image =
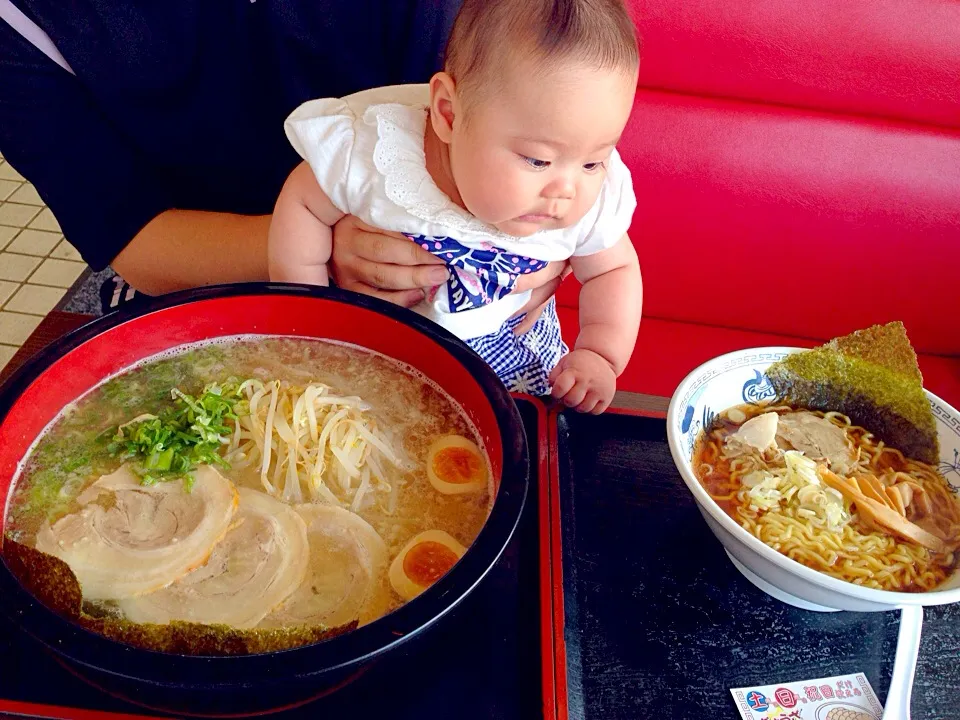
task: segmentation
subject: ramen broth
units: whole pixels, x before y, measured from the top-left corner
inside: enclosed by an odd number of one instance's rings
[[[697,478],[720,507],[750,533],[793,560],[837,578],[876,589],[913,592],[932,591],[956,569],[958,563],[957,534],[960,529],[960,498],[935,467],[907,458],[840,413],[811,413],[841,429],[852,456],[845,476],[872,475],[888,486],[896,482],[908,482],[922,488],[931,503],[929,516],[922,522],[947,540],[950,547],[944,552],[936,552],[878,529],[865,526],[856,509],[837,492],[819,500],[823,503],[828,500],[846,513],[842,521],[831,524],[811,511],[801,513],[795,500],[764,507],[749,493],[764,473],[787,474],[783,449],[743,453],[731,452],[729,441],[746,422],[764,413],[776,412],[781,419],[789,415],[810,412],[786,406],[775,407],[743,405],[722,412],[699,439],[692,457]],[[794,498],[800,493],[781,486],[780,490],[792,492]]]
[[[77,496],[99,478],[118,469],[122,463],[107,448],[119,425],[145,413],[156,413],[171,403],[171,388],[178,388],[187,393],[198,393],[210,382],[224,383],[230,378],[288,381],[292,386],[320,382],[347,396],[359,396],[369,407],[374,420],[403,451],[411,462],[388,498],[366,503],[356,513],[376,530],[386,546],[390,560],[415,536],[427,530],[443,530],[466,548],[475,540],[489,513],[493,489],[489,482],[483,491],[456,495],[437,493],[428,480],[424,462],[431,443],[439,436],[458,435],[481,441],[460,408],[434,384],[391,359],[359,348],[325,341],[293,338],[241,338],[198,346],[148,362],[106,382],[66,410],[37,443],[15,485],[8,508],[7,537],[32,546],[41,527],[78,510]],[[221,472],[238,486],[263,491],[259,466],[220,468]],[[381,577],[387,612],[404,603]]]

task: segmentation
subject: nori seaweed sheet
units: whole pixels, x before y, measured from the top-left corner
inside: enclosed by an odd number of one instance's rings
[[[59,559],[5,537],[1,553],[10,570],[25,588],[46,606],[73,623],[117,641],[133,646],[172,654],[214,656],[259,654],[292,648],[319,642],[356,629],[357,621],[336,628],[317,626],[241,630],[224,625],[208,625],[176,621],[166,625],[154,624],[139,624],[116,618],[93,617],[83,611],[81,590],[78,580],[66,563]]]
[[[895,322],[858,331],[806,352],[795,353],[771,366],[766,373],[782,402],[814,410],[840,412],[910,458],[934,465],[939,461],[939,447],[935,423],[928,401],[923,391],[922,378],[915,354],[902,323]]]

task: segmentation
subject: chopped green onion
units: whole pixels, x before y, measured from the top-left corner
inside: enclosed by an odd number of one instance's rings
[[[218,451],[229,441],[233,429],[227,424],[236,420],[235,407],[239,400],[239,385],[233,381],[223,385],[211,383],[196,397],[175,388],[170,391],[174,406],[165,409],[155,416],[148,416],[120,425],[114,432],[108,448],[113,457],[134,461],[134,468],[144,485],[151,485],[157,482],[183,478],[187,490],[193,486],[192,471],[201,463],[230,467]]]

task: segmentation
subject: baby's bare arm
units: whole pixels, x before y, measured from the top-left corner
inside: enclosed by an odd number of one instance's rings
[[[269,231],[268,246],[269,276],[270,280],[325,285],[329,283],[327,265],[330,259],[332,246],[332,227],[345,215],[329,199],[319,186],[309,166],[305,162],[296,167],[286,181],[276,204]]]
[[[614,247],[594,255],[571,258],[572,271],[583,284],[580,295],[580,331],[574,350],[560,360],[550,377],[553,396],[581,412],[602,413],[612,401],[616,388],[616,379],[626,367],[635,346],[642,305],[642,282],[637,256],[629,238],[625,235]]]
[[[624,236],[613,248],[592,255],[572,258],[571,262],[574,274],[583,285],[579,298],[580,332],[574,348],[589,350],[599,355],[609,362],[615,374],[619,376],[625,368],[634,350],[641,316],[642,302],[642,279],[636,252],[628,236]]]

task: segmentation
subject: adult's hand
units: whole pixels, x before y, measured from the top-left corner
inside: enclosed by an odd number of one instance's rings
[[[378,230],[367,225],[352,215],[348,215],[334,226],[333,247],[331,266],[333,278],[339,287],[374,296],[409,308],[424,299],[424,290],[440,285],[448,279],[449,274],[442,260],[422,248],[400,233]],[[541,271],[523,276],[518,280],[515,292],[532,291],[531,299],[521,311],[528,313],[519,331],[529,329],[540,315],[543,305],[552,297],[563,278],[571,271],[567,262],[553,262]]]
[[[333,227],[332,276],[339,287],[374,296],[407,307],[415,305],[424,298],[424,290],[444,283],[449,275],[443,261],[399,233],[381,231],[368,226],[352,215],[347,215]]]

